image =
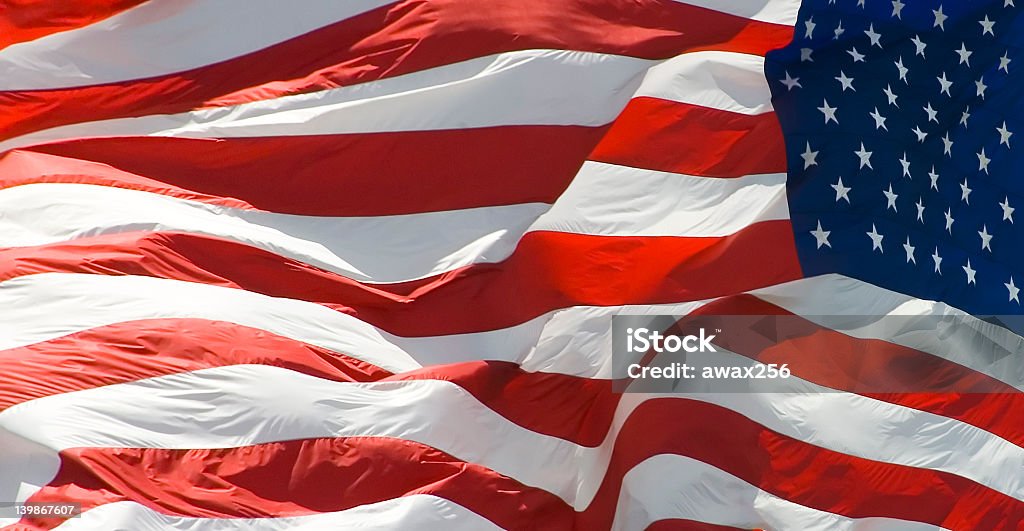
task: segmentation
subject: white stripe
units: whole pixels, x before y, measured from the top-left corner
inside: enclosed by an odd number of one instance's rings
[[[407,338],[391,335],[353,317],[312,302],[272,297],[238,289],[151,277],[56,273],[44,273],[24,276],[0,282],[0,308],[19,308],[18,312],[0,312],[0,351],[41,342],[86,330],[119,323],[155,319],[179,319],[194,318],[222,321],[252,327],[354,357],[395,372],[417,369],[421,366],[476,360],[490,360],[518,362],[528,369],[604,378],[611,377],[610,322],[612,315],[621,311],[661,314],[686,314],[701,303],[629,307],[578,307],[555,311],[519,325],[492,331],[457,335]],[[83,301],[87,301],[89,311],[83,311]]]
[[[47,273],[16,278],[0,283],[0,308],[18,308],[18,311],[0,311],[0,351],[31,344],[89,329],[129,321],[169,318],[193,318],[224,321],[259,329],[348,355],[394,372],[417,369],[420,365],[399,348],[389,343],[377,329],[351,316],[314,303],[267,296],[242,290],[187,282],[145,277]]]
[[[1024,338],[1006,329],[984,321],[944,303],[924,300],[840,275],[824,275],[754,291],[761,298],[817,323],[858,338],[879,339],[925,352],[956,363],[1001,381],[1024,392]]]
[[[148,2],[88,26],[43,37],[30,42],[15,44],[0,51],[0,90],[27,90],[77,87],[146,78],[183,71],[219,62],[253,52],[390,3],[395,0],[303,0],[301,9],[280,0],[176,0]]]
[[[151,135],[198,138],[221,137],[250,137],[459,129],[505,125],[603,125],[612,122],[637,89],[647,69],[658,61],[597,53],[553,50],[525,50],[489,56],[353,86],[170,115],[155,115],[72,124],[29,134],[0,143],[0,151],[51,140],[98,136]]]
[[[674,0],[678,2],[702,7],[760,21],[792,26],[796,24],[798,12],[800,5],[800,0]]]
[[[0,90],[28,90],[78,87],[145,78],[180,72],[230,59],[262,49],[390,3],[394,0],[304,0],[301,9],[276,0],[177,0],[173,2],[148,2],[92,25],[43,37],[30,42],[15,44],[0,51]],[[793,25],[799,3],[793,0],[686,0],[686,3],[758,20]]]
[[[594,307],[579,306],[556,310],[515,326],[490,331],[445,336],[399,337],[377,329],[357,319],[310,302],[271,297],[236,289],[149,277],[48,273],[23,276],[0,283],[0,308],[19,308],[18,312],[0,312],[0,350],[18,347],[97,327],[129,321],[168,318],[197,318],[225,321],[261,329],[361,359],[393,371],[411,370],[416,367],[475,360],[515,361],[528,370],[607,379],[612,377],[611,320],[615,314],[652,315],[686,315],[709,302],[701,301],[671,304]],[[750,292],[758,297],[805,316],[929,315],[936,305],[839,275],[831,275],[796,281]],[[966,323],[963,327],[949,327],[940,335],[926,329],[899,334],[893,342],[959,363],[1024,391],[1024,383],[1018,358],[1023,349],[1019,335],[974,319],[967,313],[943,305],[942,311]],[[993,362],[985,361],[985,354],[999,348],[1019,353]],[[879,329],[856,337],[890,340]],[[83,311],[79,301],[89,301],[89,311]]]
[[[1024,476],[1005,472],[1024,469],[1024,450],[986,431],[952,419],[856,395],[834,392],[793,377],[782,386],[789,392],[760,393],[755,385],[751,393],[623,395],[612,428],[599,448],[586,447],[524,429],[484,406],[465,390],[448,381],[434,380],[370,383],[335,382],[272,366],[239,364],[48,396],[15,405],[0,413],[0,442],[21,438],[41,445],[31,455],[37,463],[60,449],[75,447],[138,447],[192,449],[237,447],[286,440],[327,437],[396,437],[427,445],[555,494],[580,511],[589,506],[606,473],[613,445],[623,424],[639,404],[655,396],[686,397],[731,409],[774,431],[832,450],[868,459],[953,473],[1024,500]],[[39,481],[53,467],[0,477],[0,495],[12,496]],[[0,469],[15,470],[30,456],[8,453],[0,456]],[[723,364],[743,366],[754,362],[734,354],[718,352]],[[531,448],[531,459],[522,459],[522,448]]]
[[[529,229],[615,236],[684,236],[715,237],[731,235],[757,222],[789,219],[785,174],[756,175],[733,179],[715,179],[648,170],[588,161],[583,166],[570,186],[558,199],[552,208],[538,219]]]
[[[855,519],[803,506],[775,496],[708,464],[684,456],[663,454],[646,459],[625,475],[617,505],[612,529],[623,531],[645,529],[654,522],[667,519],[682,519],[747,529],[819,531],[934,531],[944,529],[933,525],[889,518],[873,517]]]
[[[764,57],[732,52],[702,51],[680,55],[650,68],[635,96],[648,96],[705,107],[751,115],[772,112],[771,93],[764,71]]]
[[[370,282],[397,282],[427,277],[478,262],[497,262],[509,257],[528,226],[550,207],[537,203],[414,214],[372,217],[326,217],[293,215],[227,207],[142,191],[97,185],[66,183],[39,183],[0,189],[0,247],[35,246],[98,235],[142,231],[175,231],[212,236],[239,242],[335,272],[356,280]]]
[[[789,219],[784,174],[773,174],[731,179],[713,179],[587,162],[554,207],[535,203],[389,216],[351,217],[302,216],[228,207],[131,189],[72,183],[38,183],[0,189],[0,247],[36,246],[99,235],[139,231],[173,231],[207,235],[235,241],[326,269],[359,281],[381,283],[420,279],[476,263],[496,263],[510,256],[528,229],[612,236],[729,236],[758,221]]]
[[[493,530],[501,529],[488,520],[454,502],[431,495],[416,494],[364,505],[341,511],[289,517],[267,518],[195,518],[165,515],[133,502],[119,502],[107,504],[85,511],[81,517],[68,520],[55,529],[61,531],[320,531],[324,530],[387,531],[398,529],[442,529],[460,531]]]

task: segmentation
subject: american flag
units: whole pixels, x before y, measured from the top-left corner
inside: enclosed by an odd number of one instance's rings
[[[83,511],[76,519],[3,513],[0,527],[13,530],[175,531],[367,529],[1024,530],[1024,341],[1011,316],[1021,314],[1024,186],[1016,170],[1023,152],[1024,21],[1012,0],[300,0],[0,0],[0,503],[76,503]],[[842,374],[795,364],[786,392],[623,394],[612,389],[611,323],[613,315],[701,313],[794,315],[812,327],[803,336],[863,373],[893,380],[880,392],[850,390]]]

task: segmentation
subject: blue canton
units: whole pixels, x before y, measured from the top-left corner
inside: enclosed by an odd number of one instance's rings
[[[807,276],[838,273],[921,298],[939,300],[978,315],[1021,314],[1024,283],[1024,54],[1024,18],[1012,0],[985,1],[949,0],[815,0],[803,2],[792,45],[769,53],[765,68],[787,144],[789,205],[801,264]]]

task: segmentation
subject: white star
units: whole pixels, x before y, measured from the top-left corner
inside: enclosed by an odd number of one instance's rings
[[[883,235],[878,233],[873,223],[871,232],[865,233],[872,239],[872,251],[878,250],[884,254],[884,250],[882,246]]]
[[[911,177],[910,172],[910,164],[905,151],[900,160],[899,161],[902,167],[903,177]]]
[[[949,137],[948,131],[946,132],[942,139],[944,145],[943,150],[943,154],[951,156],[951,150],[953,146],[953,141]]]
[[[1014,1],[1012,0],[1004,0],[1004,7],[1015,7]]]
[[[850,89],[856,91],[852,84],[854,79],[846,76],[842,69],[839,77],[834,78],[840,82],[843,91]]]
[[[951,228],[955,220],[951,215],[951,208],[945,212],[945,228],[951,235]]]
[[[838,39],[845,31],[845,30],[842,26],[842,21],[840,20],[837,26],[834,31],[834,35],[833,40],[838,40]]]
[[[892,5],[893,5],[892,12],[892,16],[896,18],[901,19],[901,12],[905,4],[902,3],[901,0],[893,0]]]
[[[898,96],[893,92],[890,85],[887,85],[886,89],[883,90],[888,99],[888,103],[897,107],[899,107],[896,101]]]
[[[828,240],[830,233],[830,231],[824,231],[821,224],[820,220],[818,220],[816,230],[809,231],[811,235],[815,236],[816,241],[817,249],[820,249],[823,245],[831,248],[831,244]]]
[[[919,38],[916,34],[911,40],[915,45],[916,48],[915,55],[920,55],[923,59],[925,56],[925,49],[927,44]]]
[[[927,113],[928,117],[928,121],[933,121],[938,123],[937,116],[937,111],[933,109],[929,102],[923,109]]]
[[[801,48],[800,52],[801,54],[801,62],[813,62],[811,55],[813,50],[810,48]]]
[[[875,120],[876,129],[883,129],[888,130],[885,124],[886,118],[880,115],[880,114],[876,106],[873,112],[868,114]]]
[[[869,27],[869,29],[864,31],[864,32],[868,37],[870,41],[871,45],[876,45],[880,48],[883,48],[880,42],[881,34],[874,31],[872,22]]]
[[[865,62],[865,55],[859,53],[855,47],[850,47],[852,48],[846,52],[851,55],[854,63],[859,62]]]
[[[966,129],[968,120],[970,118],[969,107],[967,107],[963,112],[961,117],[960,124],[963,125]]]
[[[993,29],[995,22],[990,20],[985,14],[984,20],[978,22],[983,28],[982,35],[989,34],[994,35],[994,29]]]
[[[924,223],[923,216],[925,209],[925,207],[921,198],[920,197],[918,201],[915,205],[917,210],[917,220]]]
[[[983,81],[983,77],[975,82],[977,90],[977,96],[984,99],[985,95],[985,91],[987,88]]]
[[[938,10],[933,10],[934,18],[935,16],[935,21],[933,27],[938,27],[944,31],[944,22],[948,17],[942,11],[941,4]]]
[[[858,0],[857,6],[864,8],[865,6],[865,0]]]
[[[873,168],[870,162],[870,158],[873,153],[865,150],[864,142],[861,142],[860,149],[861,150],[853,152],[859,157],[859,168],[861,169],[866,166],[869,168],[873,169]]]
[[[1008,57],[1008,53],[1004,53],[1000,60],[1000,64],[998,69],[1002,70],[1008,74],[1008,66],[1011,61]]]
[[[938,252],[938,248],[936,247],[935,251],[932,256],[931,256],[934,262],[934,272],[941,275],[941,264],[942,258]]]
[[[992,253],[991,245],[990,244],[993,237],[987,231],[987,226],[983,225],[983,230],[978,232],[978,233],[982,240],[982,250],[987,250]]]
[[[805,38],[810,40],[813,36],[813,32],[817,24],[813,22],[813,16],[805,22]]]
[[[935,168],[933,164],[931,171],[928,174],[931,181],[930,187],[938,191],[938,187],[937,183],[939,176],[935,171]]]
[[[967,281],[968,285],[972,284],[976,284],[975,276],[977,272],[971,268],[970,260],[968,259],[966,266],[962,266],[967,276]]]
[[[1010,145],[1009,140],[1013,133],[1008,130],[1005,120],[1004,121],[1001,128],[997,128],[997,132],[999,132],[1000,136],[1000,143],[1001,145],[1005,143],[1009,149]]]
[[[953,83],[947,79],[945,72],[943,72],[941,77],[937,78],[940,85],[940,94],[945,93],[946,95],[951,97],[950,89]]]
[[[909,69],[904,66],[902,61],[902,57],[901,57],[894,63],[898,70],[899,76],[900,79],[905,81],[905,83],[909,84],[909,82],[906,78]]]
[[[991,161],[986,155],[983,147],[977,155],[979,162],[979,171],[983,171],[987,174],[989,173],[988,166]]]
[[[787,89],[791,91],[794,87],[798,87],[802,88],[802,86],[799,82],[799,78],[795,78],[791,77],[787,70],[784,79],[780,81],[783,85],[787,87]]]
[[[1009,301],[1014,301],[1020,304],[1020,301],[1018,297],[1020,290],[1019,288],[1015,286],[1013,278],[1011,276],[1008,283],[1004,283],[1004,286],[1008,289],[1009,295]]]
[[[835,114],[839,107],[830,107],[826,100],[823,99],[823,106],[817,109],[822,112],[824,116],[824,123],[828,124],[830,120],[838,124],[838,121]]]
[[[808,141],[807,143],[805,151],[801,156],[804,161],[804,168],[805,170],[812,166],[817,165],[816,158],[819,152],[817,151],[812,151]]]
[[[841,199],[845,199],[849,205],[850,200],[848,194],[852,189],[852,187],[845,187],[840,176],[837,183],[830,186],[836,191],[836,196],[835,201],[837,202]]]
[[[966,177],[963,182],[960,186],[962,190],[962,195],[961,199],[967,204],[969,204],[969,196],[972,192],[972,189],[968,185]]]
[[[918,127],[916,125],[915,128],[911,131],[916,135],[919,142],[923,143],[927,135],[928,134],[923,131]]]
[[[911,243],[908,236],[905,243],[904,242],[903,247],[906,253],[907,257],[906,256],[907,263],[913,262],[916,266],[916,259],[914,255],[915,247],[911,245]]]
[[[968,51],[965,46],[965,43],[962,43],[961,48],[955,51],[959,56],[959,64],[964,64],[966,63],[968,67],[970,66],[969,62],[969,58],[973,53],[972,51]]]
[[[891,207],[894,211],[898,211],[895,203],[898,196],[898,194],[894,194],[891,183],[887,191],[883,190],[883,194],[886,198],[887,202],[887,209]]]
[[[1002,221],[1010,221],[1011,224],[1013,224],[1013,220],[1012,216],[1015,209],[1014,207],[1011,207],[1008,201],[1008,195],[1001,204],[999,204],[1003,211],[1002,216]]]

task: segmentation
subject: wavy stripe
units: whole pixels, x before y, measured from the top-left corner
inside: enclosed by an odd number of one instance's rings
[[[24,185],[0,191],[0,208],[6,213],[0,223],[0,247],[36,246],[90,236],[139,231],[153,232],[170,231],[213,236],[243,243],[362,281],[377,282],[399,282],[431,276],[479,262],[498,262],[508,257],[528,227],[550,206],[542,204],[525,204],[399,216],[334,218],[299,216],[217,206],[132,190],[100,186],[54,183]]]
[[[681,396],[648,400],[633,408],[618,430],[608,471],[588,508],[578,516],[577,526],[585,528],[608,527],[622,479],[616,471],[627,470],[654,454],[669,452],[696,458],[791,501],[856,518],[881,514],[893,517],[971,529],[996,527],[993,518],[1024,518],[1024,505],[951,474],[916,468],[888,465],[818,448],[775,433],[727,409]],[[309,461],[333,463],[332,451],[319,449],[320,460],[300,457],[323,446],[350,448],[342,454],[362,453],[360,446],[370,445],[374,456],[391,444],[382,439],[382,447],[366,439],[359,443],[315,440],[209,452],[83,448],[63,452],[60,476],[32,499],[36,501],[79,501],[89,506],[120,499],[181,501],[154,506],[176,514],[242,516],[234,507],[263,507],[271,515],[288,515],[303,511],[302,506],[334,511],[361,493],[353,493],[326,506],[318,497],[326,481],[346,483],[345,471],[317,473],[315,490],[305,490],[305,472],[292,483],[293,496],[281,505],[282,496],[258,481],[261,476],[225,476],[238,490],[209,492],[201,478],[189,484],[185,477],[203,478],[217,475],[219,470],[245,468],[240,463],[257,458],[261,474],[274,474],[276,469],[300,470]],[[435,379],[449,381],[466,390],[489,409],[528,430],[582,444],[603,445],[622,395],[611,391],[611,382],[572,378],[561,375],[523,372],[512,364],[474,363],[425,369],[392,377],[401,380]],[[108,485],[114,476],[134,477],[139,468],[166,472],[127,482],[118,481],[115,491],[88,493],[97,479]],[[805,469],[816,471],[843,469],[843,481],[829,481],[818,473],[802,474]],[[977,409],[999,404],[1006,395],[989,395],[982,404],[968,398]],[[245,502],[228,492],[269,497],[266,504],[251,500]],[[850,499],[845,496],[851,483],[870,493]],[[911,496],[928,503],[894,504],[886,501]],[[550,500],[540,504],[553,510],[572,510]],[[79,484],[85,490],[65,495],[69,483]],[[477,505],[452,498],[485,516]],[[388,464],[389,475],[406,459],[394,459],[400,463]],[[684,416],[688,423],[666,422]],[[329,375],[343,382],[347,374]],[[398,443],[403,452],[409,442]],[[934,401],[937,395],[920,395]]]
[[[568,125],[601,126],[613,120],[641,83],[643,74],[655,61],[608,54],[554,50],[526,50],[493,55],[377,81],[304,94],[176,114],[156,114],[140,117],[87,122],[53,128],[0,142],[0,151],[43,142],[70,138],[150,135],[197,138],[256,137],[458,129],[507,125]]]
[[[471,11],[473,4],[462,1],[442,2],[427,10],[417,3],[388,0],[356,0],[341,6],[327,0],[308,0],[301,10],[293,10],[269,0],[189,0],[167,5],[155,1],[86,27],[15,46],[0,52],[0,91],[48,89],[104,84],[189,71],[263,50],[262,59],[273,59],[274,45],[325,28],[339,34],[356,34],[363,40],[391,41],[439,39],[452,33],[454,26],[501,35],[517,30],[532,48],[545,41],[565,43],[570,49],[619,48],[629,55],[666,58],[679,53],[687,40],[691,46],[724,42],[758,21],[793,26],[787,17],[795,2],[774,0],[755,6],[743,1],[720,2],[698,1],[677,2],[646,1],[632,8],[581,2],[561,2],[554,6],[532,1],[492,7],[485,17]],[[446,24],[414,31],[401,26],[428,20],[432,17],[453,19],[450,30]],[[111,61],[107,50],[125,47],[133,49],[137,56]],[[572,20],[579,30],[564,24],[556,39],[544,36],[558,20]],[[371,13],[377,26],[371,31],[357,23],[360,13]],[[523,48],[483,51],[478,43],[476,56]],[[775,41],[760,44],[765,51],[786,43]],[[675,43],[675,49],[651,42],[657,38]],[[51,65],[74,64],[77,69],[61,71]],[[170,39],[176,39],[174,49],[161,47]],[[343,26],[330,29],[330,25],[355,17]],[[371,49],[364,44],[358,51],[369,56]],[[272,63],[266,73],[277,73]],[[386,12],[393,20],[380,20]],[[306,46],[307,56],[316,48]],[[435,57],[433,67],[443,63]],[[682,33],[695,34],[684,40]]]
[[[608,430],[619,396],[611,394],[611,380],[595,380],[554,373],[525,372],[515,364],[495,361],[471,362],[427,368],[395,375],[355,359],[260,330],[224,322],[195,319],[160,319],[117,323],[10,350],[0,356],[0,409],[35,398],[176,373],[237,364],[262,364],[276,366],[335,381],[374,381],[387,377],[395,379],[443,379],[457,383],[495,411],[534,431],[566,439],[587,446],[597,446]],[[861,340],[823,329],[806,321],[799,325],[789,322],[787,335],[793,336],[781,345],[741,352],[744,356],[767,363],[788,363],[799,377],[833,389],[855,392],[880,400],[960,420],[1024,447],[1019,411],[1024,397],[986,376],[925,353],[876,340]],[[690,326],[699,326],[700,315],[778,314],[777,310],[743,296],[720,299],[696,309],[687,320]],[[557,401],[558,409],[544,408],[542,414],[518,405],[540,401]],[[733,349],[747,340],[734,330],[721,346]],[[836,354],[827,361],[804,354],[825,349]],[[910,381],[899,382],[900,373],[913,370]],[[866,374],[850,385],[847,374]],[[871,378],[884,374],[884,384]],[[885,391],[869,391],[880,384]]]
[[[35,1],[5,2],[3,15],[0,19],[0,50],[15,43],[30,41],[48,35],[86,26],[109,17],[140,4],[146,0],[80,0],[73,2],[41,2]]]
[[[815,510],[769,494],[712,466],[681,456],[662,455],[653,457],[628,472],[616,511],[616,520],[611,528],[615,530],[643,529],[659,520],[684,519],[745,528],[770,529],[798,529],[806,531],[858,531],[868,529],[875,531],[939,531],[947,528],[913,522],[877,517],[853,519]]]
[[[0,354],[0,410],[35,398],[159,376],[230,365],[259,364],[285,368],[320,378],[338,381],[376,381],[393,374],[359,359],[263,330],[228,322],[191,318],[164,318],[120,322],[81,331],[42,342],[7,350]]]
[[[775,286],[757,290],[757,296],[794,314],[806,316],[809,320],[854,337],[879,339],[930,353],[1001,381],[1020,391],[1024,391],[1024,375],[1015,353],[1024,352],[1024,338],[1000,326],[986,322],[945,303],[919,299],[841,275],[824,275],[799,281],[805,292],[793,290],[787,286]],[[821,316],[847,316],[847,319],[821,318]],[[911,316],[915,318],[893,318],[889,316]],[[843,301],[840,307],[833,303],[838,300]]]
[[[252,208],[280,213],[322,216],[381,216],[526,203],[553,203],[565,190],[607,127],[559,126],[502,126],[476,129],[258,138],[194,139],[160,137],[124,137],[87,139],[52,143],[0,155],[0,188],[43,182],[93,184],[139,190],[236,208]]]
[[[340,5],[329,0],[308,0],[300,11],[271,0],[180,0],[176,2],[149,2],[95,24],[10,47],[0,52],[0,90],[50,89],[107,83],[124,80],[149,78],[228,60],[304,34],[324,26],[394,2],[391,0],[354,0]],[[109,50],[130,48],[134,55],[112,60]],[[74,65],[75,68],[59,69],[56,65]],[[165,47],[172,41],[176,46]]]
[[[996,495],[966,480],[947,473],[887,465],[817,448],[774,433],[730,410],[679,396],[645,401],[633,408],[617,430],[610,467],[591,503],[576,521],[583,528],[608,527],[622,477],[613,471],[629,469],[649,456],[669,452],[694,457],[791,501],[856,518],[880,514],[896,518],[951,525],[958,528],[995,528],[994,518],[1024,517],[1024,506],[1004,496]],[[196,478],[211,477],[226,469],[242,469],[240,462],[258,458],[262,474],[273,474],[274,466],[295,470],[307,462],[336,462],[325,454],[319,459],[295,459],[325,445],[351,447],[350,442],[300,441],[290,444],[209,452],[145,450],[74,449],[63,454],[60,475],[53,483],[62,487],[44,489],[33,501],[80,501],[89,506],[127,497],[138,500],[181,500],[156,506],[177,514],[247,516],[233,507],[262,507],[272,515],[291,515],[305,507],[335,511],[359,492],[325,505],[316,499],[326,481],[347,482],[344,470],[317,474],[316,488],[307,492],[302,479],[292,483],[291,505],[273,501],[285,499],[257,482],[258,476],[232,476],[221,478],[236,485],[242,495],[271,496],[267,503],[247,502],[186,483],[176,475],[183,470]],[[400,380],[438,379],[449,381],[468,391],[486,407],[526,429],[578,443],[588,439],[598,446],[606,439],[621,395],[611,392],[610,382],[571,378],[552,374],[525,373],[512,364],[475,363],[432,368],[396,376]],[[138,467],[165,472],[125,483],[118,481],[114,492],[88,494],[98,477],[132,477]],[[843,482],[822,481],[818,475],[789,472],[809,468],[813,470],[844,469]],[[872,494],[851,499],[844,497],[851,481]],[[929,503],[892,504],[885,501],[912,495]],[[83,486],[77,494],[64,494],[70,482]],[[53,358],[50,363],[74,371],[74,365]],[[666,423],[666,419],[684,417],[691,420],[685,423]],[[486,516],[475,504],[452,498]],[[557,510],[562,505],[548,501],[540,505]],[[349,380],[347,374],[327,375],[340,381]],[[359,452],[359,445],[343,452],[344,456]],[[985,397],[994,404],[1007,395]],[[173,489],[163,494],[152,489]],[[453,492],[467,490],[464,484]]]
[[[520,483],[476,464],[464,462],[429,446],[393,438],[359,437],[294,440],[248,447],[213,450],[177,450],[74,448],[61,452],[62,468],[53,482],[32,497],[32,502],[80,502],[84,510],[122,501],[133,501],[164,513],[193,517],[291,517],[320,512],[334,512],[408,495],[427,494],[450,500],[505,529],[522,528],[527,521],[534,528],[555,531],[572,527],[574,514],[571,508],[553,494]]]
[[[286,518],[260,519],[231,519],[189,518],[164,515],[134,503],[124,502],[106,505],[84,513],[81,518],[70,519],[56,529],[63,531],[235,531],[241,529],[252,531],[315,531],[326,529],[360,531],[386,531],[398,528],[419,529],[443,528],[458,531],[499,530],[492,522],[448,500],[429,495],[417,494],[336,512]]]
[[[95,275],[44,275],[9,280],[0,286],[0,293],[4,306],[13,305],[20,309],[16,312],[0,312],[0,350],[23,346],[100,326],[145,319],[188,318],[224,321],[259,329],[343,354],[392,372],[399,372],[420,367],[408,354],[388,342],[379,330],[353,317],[316,304],[191,283],[151,279],[143,277],[107,277]],[[89,312],[82,311],[81,301],[89,301]]]
[[[141,277],[108,277],[100,275],[37,274],[0,282],[0,296],[5,307],[25,307],[26,311],[0,313],[0,329],[9,330],[0,343],[0,349],[15,348],[118,322],[151,319],[191,317],[232,322],[261,329],[341,353],[352,352],[354,344],[339,343],[316,326],[312,335],[289,323],[317,322],[334,329],[374,330],[357,320],[352,326],[346,316],[315,304],[294,300],[270,298],[233,289]],[[839,275],[825,275],[752,290],[751,294],[815,322],[815,315],[851,316],[853,327],[842,328],[833,317],[826,323],[853,337],[888,341],[947,360],[1002,382],[1018,390],[1024,390],[1024,383],[1011,356],[984,362],[972,354],[1000,349],[1020,349],[1021,338],[1006,329],[980,321],[957,309],[911,297]],[[411,354],[419,363],[397,362],[402,371],[420,366],[485,359],[518,363],[532,371],[545,371],[591,378],[611,378],[611,317],[616,314],[685,315],[708,303],[699,297],[692,302],[634,305],[568,306],[504,328],[440,336],[402,337],[378,331],[360,334],[388,345],[383,351],[358,342],[358,352],[379,352],[382,359],[392,358],[395,346]],[[904,315],[912,318],[899,321],[907,325],[903,332],[862,326],[864,316]],[[947,328],[937,341],[933,317],[944,315],[964,325]],[[97,310],[86,314],[75,309],[75,300],[94,300]],[[837,299],[841,292],[845,306],[802,312]],[[192,307],[188,300],[219,301],[223,303]],[[33,300],[38,312],[30,313],[21,301]],[[821,302],[809,301],[808,293],[821,294]],[[922,325],[932,326],[930,333],[923,333]],[[396,368],[394,358],[384,366]]]
[[[140,252],[113,242],[147,239],[146,233],[177,235],[208,247],[219,247],[232,254],[266,259],[262,266],[223,262],[215,268],[228,278],[284,268],[284,261],[308,264],[283,275],[287,277],[308,269],[306,276],[320,276],[310,266],[353,280],[378,284],[418,280],[411,284],[381,288],[398,293],[456,281],[450,276],[434,276],[462,268],[459,277],[473,277],[477,269],[503,271],[507,277],[530,267],[539,247],[573,249],[626,245],[624,259],[644,251],[635,245],[676,250],[662,261],[682,263],[701,249],[720,247],[733,240],[749,240],[745,233],[759,232],[773,239],[756,245],[781,247],[769,253],[787,261],[792,255],[784,246],[792,239],[782,232],[788,225],[784,187],[772,176],[747,179],[732,186],[690,184],[681,176],[650,174],[637,178],[637,184],[663,189],[662,195],[616,197],[615,181],[623,172],[592,172],[588,186],[570,190],[548,215],[541,215],[550,208],[542,203],[396,216],[337,218],[295,216],[223,207],[131,190],[76,184],[32,184],[0,191],[0,204],[7,213],[0,223],[0,244],[12,262],[19,257],[48,259],[47,245],[59,250],[65,241],[86,253],[76,261],[84,264],[89,245],[99,245],[125,256]],[[727,202],[746,207],[745,216],[717,216],[709,202],[730,193]],[[561,269],[598,265],[593,257]],[[566,261],[552,255],[541,259],[553,267]],[[682,198],[690,188],[695,195],[687,205]],[[629,204],[649,210],[620,209],[621,204]],[[335,275],[331,284],[348,283]],[[175,266],[196,270],[183,261]],[[793,270],[791,260],[781,271]]]
[[[11,86],[30,86],[33,78],[40,89],[0,93],[0,139],[74,123],[157,114],[174,114],[197,108],[227,106],[354,85],[412,73],[495,54],[530,49],[566,49],[663,60],[688,51],[719,50],[762,55],[789,42],[793,27],[762,23],[666,0],[646,0],[628,3],[576,0],[554,3],[537,0],[517,0],[482,12],[465,0],[431,1],[408,0],[381,7],[256,52],[175,74],[82,87],[54,89],[55,84],[96,83],[101,70],[109,70],[112,63],[106,53],[98,64],[88,57],[75,59],[86,63],[56,70],[41,56],[19,65]],[[181,42],[172,47],[162,46],[158,53],[138,52],[144,63],[125,59],[118,63],[128,72],[165,68],[182,48]],[[62,54],[56,64],[65,65],[65,56],[92,49],[90,44],[65,50],[52,43],[22,51],[29,55]],[[217,42],[198,57],[219,49],[225,37],[253,32],[233,31],[225,35],[214,23],[189,27],[191,35],[212,27]],[[181,37],[176,33],[157,41],[125,42],[127,33],[111,32],[119,47],[143,50],[152,43]],[[202,38],[192,37],[186,44],[201,44]],[[292,20],[290,14],[267,20]]]
[[[235,287],[275,296],[321,302],[402,336],[444,335],[497,329],[519,324],[556,309],[582,305],[655,304],[698,300],[727,295],[735,289],[749,290],[800,277],[788,221],[760,222],[726,238],[600,236],[542,231],[527,232],[509,259],[495,264],[477,264],[421,280],[396,284],[365,284],[240,244],[174,233],[134,234],[80,241],[77,245],[19,249],[1,253],[11,261],[3,276],[56,271],[145,275]],[[751,253],[771,259],[770,266],[740,261]],[[737,266],[727,271],[713,265],[716,260],[736,260]],[[116,286],[119,280],[83,280],[82,288],[89,290],[100,281]],[[160,282],[156,279],[138,279],[131,282]],[[242,269],[233,266],[243,260],[248,265]],[[83,250],[92,261],[75,254]]]
[[[142,447],[176,449],[225,448],[304,438],[370,436],[403,438],[424,444],[558,495],[581,511],[596,498],[611,456],[599,447],[590,450],[560,439],[544,436],[507,421],[457,385],[438,381],[415,381],[360,384],[331,382],[273,367],[237,365],[46,397],[15,406],[0,413],[0,421],[9,439],[20,438],[40,444],[34,459],[51,463],[52,469],[36,466],[5,481],[5,492],[21,482],[48,481],[58,466],[53,450],[87,446],[121,448]],[[728,408],[780,434],[852,456],[955,474],[1020,499],[1024,492],[1019,478],[1005,475],[1004,470],[1024,466],[1024,450],[986,432],[954,420],[844,393],[822,393],[819,387],[794,379],[789,394],[693,394],[686,397]],[[629,394],[618,407],[615,421],[602,446],[614,444],[626,420],[649,397]],[[517,448],[534,448],[535,459],[523,461]],[[836,428],[833,418],[843,418],[843,429]],[[11,455],[12,460],[29,461],[26,455]],[[742,366],[744,361],[733,355],[729,361]],[[136,425],[139,418],[149,419],[145,425]]]

